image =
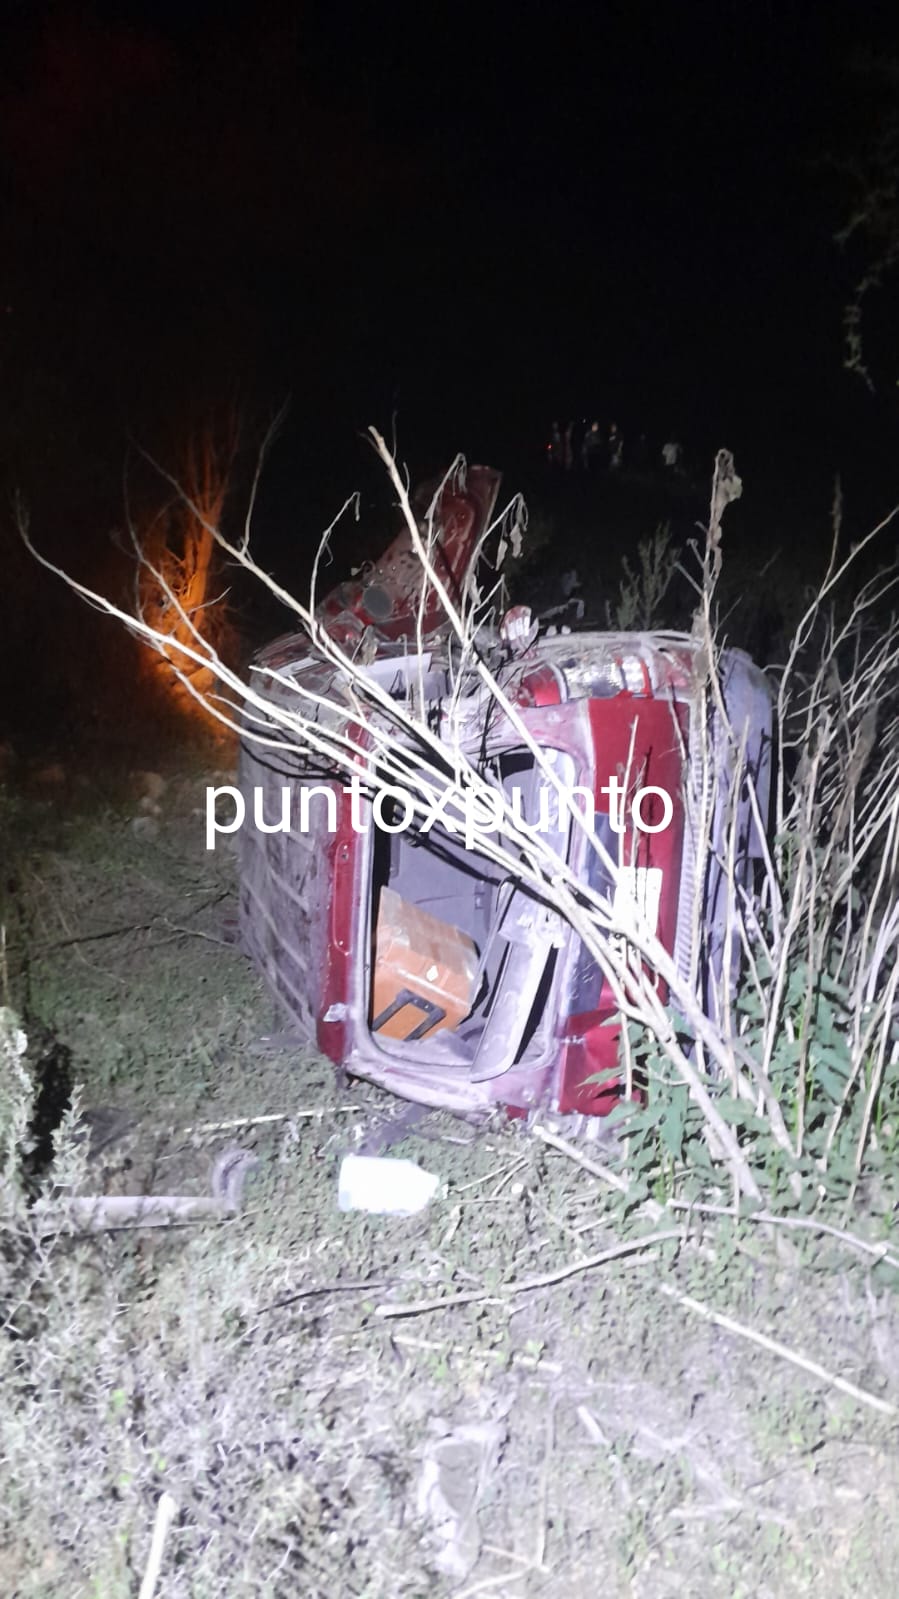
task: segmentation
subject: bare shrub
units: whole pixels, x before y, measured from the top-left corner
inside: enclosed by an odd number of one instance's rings
[[[238,443],[240,423],[232,412],[220,431],[210,424],[189,439],[178,477],[184,491],[167,495],[166,501],[141,531],[129,519],[129,535],[139,555],[135,606],[157,643],[153,651],[143,654],[157,684],[174,696],[182,708],[196,713],[214,688],[217,677],[212,666],[184,655],[184,647],[200,636],[214,655],[232,661],[234,652],[234,628],[222,590],[224,585],[214,529],[221,526]],[[179,664],[181,676],[171,671],[172,660]]]
[[[609,627],[622,631],[649,630],[657,626],[663,604],[679,567],[678,551],[673,547],[669,523],[662,523],[652,536],[641,540],[638,547],[636,569],[625,556],[622,562],[622,576],[615,606],[607,603],[606,612]]]

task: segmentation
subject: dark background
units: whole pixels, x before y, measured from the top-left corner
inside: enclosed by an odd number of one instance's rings
[[[37,541],[77,570],[101,571],[110,528],[121,515],[123,470],[131,438],[173,463],[186,436],[236,404],[243,418],[244,478],[264,426],[288,396],[291,404],[267,473],[255,531],[264,557],[287,582],[302,580],[322,526],[355,487],[376,498],[377,470],[360,434],[369,423],[392,430],[413,476],[444,466],[457,450],[500,467],[539,509],[549,493],[542,453],[553,417],[617,420],[627,441],[645,431],[655,452],[672,433],[684,442],[693,473],[707,478],[717,446],[731,447],[745,484],[730,536],[761,567],[772,551],[810,571],[826,546],[835,475],[842,477],[848,534],[862,531],[897,498],[899,332],[887,291],[873,298],[866,330],[875,388],[844,370],[842,315],[860,262],[833,242],[854,201],[844,169],[886,113],[864,65],[899,49],[892,9],[727,2],[712,7],[611,4],[481,8],[130,4],[7,5],[0,73],[0,384],[4,493],[25,495]],[[599,514],[628,524],[628,538],[651,531],[659,507],[637,501]],[[11,585],[23,584],[39,635],[44,604],[10,555]],[[583,560],[585,509],[571,505],[571,541]],[[554,542],[566,542],[564,501]],[[364,527],[343,553],[365,547]]]

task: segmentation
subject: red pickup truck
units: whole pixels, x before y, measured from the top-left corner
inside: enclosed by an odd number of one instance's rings
[[[510,872],[473,851],[456,829],[402,827],[309,752],[273,750],[248,737],[242,748],[240,781],[249,818],[251,793],[261,797],[263,815],[278,815],[277,790],[290,789],[290,829],[264,832],[248,823],[241,831],[241,938],[293,1020],[334,1062],[411,1100],[476,1116],[500,1104],[522,1114],[538,1107],[564,1114],[605,1114],[619,1095],[619,1026],[611,987],[583,942]],[[578,794],[607,850],[623,864],[614,887],[586,833],[553,801],[552,786],[508,717],[485,713],[476,683],[462,717],[471,758],[543,833],[576,873],[599,894],[632,893],[681,973],[692,973],[705,1009],[711,1009],[727,947],[738,960],[739,939],[725,940],[739,890],[751,893],[771,770],[772,700],[765,677],[745,653],[727,649],[718,661],[722,698],[736,739],[724,738],[714,721],[700,733],[698,647],[688,635],[533,629],[516,652],[498,635],[485,643],[496,677],[557,779]],[[339,586],[318,609],[329,634],[348,650],[367,639],[367,671],[399,699],[420,683],[435,711],[447,694],[452,632],[433,590],[419,619],[421,569],[406,528],[364,580]],[[501,479],[492,469],[473,467],[443,488],[434,517],[436,567],[448,586],[458,587],[490,524]],[[278,640],[255,657],[256,681],[272,704],[289,707],[298,687],[339,702],[341,671],[300,633]],[[712,850],[699,849],[688,794],[710,748],[717,767],[717,799],[706,815]],[[737,858],[725,873],[719,852],[730,794],[737,793]],[[753,775],[757,808],[733,780],[738,758]],[[701,908],[701,955],[694,961],[697,894]],[[640,792],[624,794],[624,772],[639,773]]]

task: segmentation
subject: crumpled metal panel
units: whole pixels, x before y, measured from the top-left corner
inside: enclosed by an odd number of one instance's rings
[[[448,625],[437,590],[429,588],[422,606],[421,595],[422,568],[409,528],[404,526],[381,559],[371,567],[364,578],[341,584],[326,597],[318,608],[318,617],[339,640],[346,641],[372,627],[383,641],[416,637],[419,626],[427,635]],[[488,467],[474,466],[456,474],[441,490],[432,518],[434,534],[431,556],[435,572],[455,601],[461,596],[479,543],[493,516],[502,475]],[[415,497],[413,505],[424,544],[428,544],[429,533],[426,520],[433,497],[440,483],[425,486]]]

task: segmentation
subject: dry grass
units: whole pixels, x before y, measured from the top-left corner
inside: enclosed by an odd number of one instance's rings
[[[336,1167],[356,1128],[390,1113],[390,1100],[358,1084],[337,1094],[326,1062],[265,1041],[276,1020],[241,956],[213,941],[234,900],[190,919],[184,893],[203,905],[234,884],[228,856],[206,856],[187,790],[172,792],[156,842],[136,842],[126,814],[46,821],[46,837],[19,851],[20,924],[41,930],[27,962],[31,1018],[69,1042],[84,1105],[128,1112],[128,1128],[85,1168],[82,1149],[68,1150],[67,1179],[108,1190],[205,1191],[214,1154],[236,1138],[262,1163],[239,1217],[213,1227],[38,1240],[32,1212],[5,1191],[2,1369],[3,1592],[44,1599],[135,1594],[146,1566],[159,1496],[170,1493],[178,1508],[165,1547],[157,1595],[427,1594],[592,1595],[600,1569],[607,1592],[662,1599],[686,1589],[711,1595],[892,1592],[899,1563],[887,1509],[899,1485],[893,1431],[881,1417],[662,1300],[660,1280],[772,1335],[885,1397],[899,1393],[896,1314],[887,1274],[834,1238],[766,1234],[723,1218],[665,1258],[643,1252],[588,1270],[583,1263],[621,1241],[622,1217],[604,1185],[561,1153],[502,1126],[479,1133],[437,1115],[399,1150],[441,1176],[446,1195],[410,1221],[343,1215],[336,1210]],[[488,1423],[503,1440],[478,1508],[479,1555],[464,1578],[440,1575],[435,1531],[420,1512],[417,1490],[426,1457],[443,1431]],[[27,945],[9,939],[9,996],[22,1003]],[[450,1306],[386,1320],[377,1308],[456,1297]],[[267,1113],[285,1118],[212,1134],[183,1129]],[[522,1295],[506,1288],[538,1275],[557,1279]],[[113,925],[136,929],[99,944],[94,935]]]

